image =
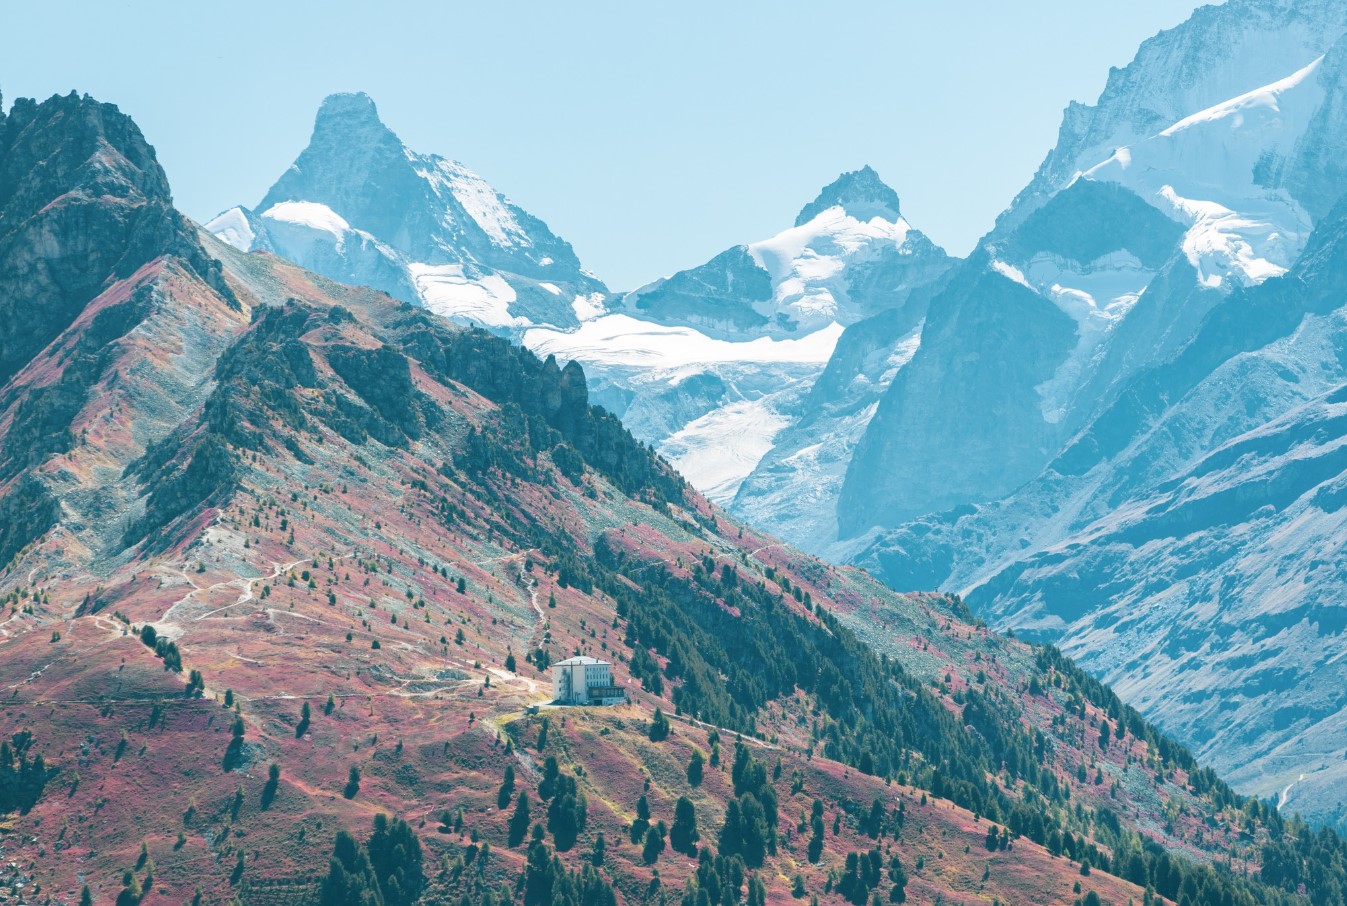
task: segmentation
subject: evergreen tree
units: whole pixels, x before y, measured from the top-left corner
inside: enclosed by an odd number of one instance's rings
[[[512,797],[515,784],[515,772],[512,764],[507,764],[504,770],[504,775],[502,784],[497,795],[497,807],[501,810],[505,809]]]
[[[12,735],[9,740],[0,743],[0,813],[16,810],[26,814],[41,797],[52,772],[47,769],[43,756],[39,753],[32,753],[33,735],[30,730],[24,730]]]
[[[669,834],[669,843],[672,850],[695,857],[699,838],[694,804],[686,797],[680,796],[675,805],[674,821]]]
[[[747,906],[765,906],[766,898],[766,890],[764,882],[755,874],[749,877],[748,886]]]
[[[898,856],[896,854],[891,857],[888,867],[887,875],[892,885],[889,895],[889,903],[902,903],[906,901],[905,889],[908,879],[907,875]]]
[[[370,860],[386,906],[409,906],[419,898],[425,882],[422,864],[422,850],[420,842],[410,825],[399,817],[391,820],[384,814],[375,815],[373,830],[367,845]]]
[[[823,818],[823,805],[820,799],[815,798],[812,805],[810,823],[812,835],[808,845],[807,856],[809,862],[816,863],[820,860],[825,842],[825,828]]]
[[[226,750],[223,765],[225,771],[231,771],[241,756],[246,727],[240,715],[236,713],[231,725],[231,738]]]
[[[277,793],[281,770],[277,764],[273,763],[268,767],[268,778],[263,788],[261,795],[261,808],[265,810],[270,807]]]
[[[657,827],[649,827],[646,833],[642,853],[643,860],[647,865],[654,864],[658,859],[665,847],[664,837]]]
[[[864,823],[865,833],[873,839],[877,839],[882,834],[884,814],[884,805],[882,800],[877,797],[873,801]]]
[[[408,906],[419,898],[424,886],[421,844],[407,822],[380,814],[375,817],[372,833],[366,845],[362,845],[345,829],[337,833],[327,875],[320,890],[318,906]]]
[[[123,888],[119,893],[115,902],[115,906],[137,906],[143,895],[143,888],[133,872],[129,870],[123,873]]]
[[[587,812],[587,803],[584,794],[579,791],[574,777],[568,774],[559,776],[556,786],[556,791],[549,805],[547,816],[548,830],[553,834],[556,850],[563,852],[569,851],[574,845],[580,832],[585,827]]]
[[[718,839],[718,853],[728,856],[741,855],[744,847],[744,833],[740,801],[736,798],[729,801],[726,810],[725,816]]]
[[[686,774],[688,782],[692,787],[699,787],[703,780],[705,758],[699,750],[694,750],[687,767]]]
[[[551,799],[555,794],[560,776],[559,762],[555,756],[548,756],[544,763],[543,770],[543,775],[538,785],[537,790],[539,797],[544,801]]]
[[[670,725],[668,720],[661,708],[657,706],[648,729],[648,736],[651,741],[657,742],[662,741],[668,737],[670,730]]]
[[[638,799],[636,809],[637,818],[633,821],[630,831],[630,839],[633,844],[641,844],[644,838],[650,822],[651,813],[646,795],[642,794]]]
[[[367,852],[348,831],[342,830],[337,833],[327,875],[320,889],[318,906],[386,906]]]
[[[507,843],[509,847],[514,848],[520,845],[527,835],[531,821],[529,799],[527,792],[521,791],[517,797],[516,808],[509,822]]]
[[[754,759],[746,744],[738,743],[731,775],[736,796],[727,809],[725,824],[722,830],[719,849],[722,854],[740,856],[749,868],[761,867],[767,854],[776,852],[777,801],[775,792],[768,779],[765,767]]]

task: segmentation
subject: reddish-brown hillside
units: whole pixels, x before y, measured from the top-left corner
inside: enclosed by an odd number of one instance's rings
[[[1306,900],[1256,882],[1265,852],[1286,834],[1271,809],[1241,799],[1066,661],[988,632],[953,598],[892,593],[859,571],[828,566],[739,524],[706,502],[608,415],[588,405],[583,374],[366,290],[339,286],[265,254],[243,255],[183,228],[144,140],[121,115],[84,98],[18,106],[2,129],[6,198],[48,196],[89,211],[55,227],[13,202],[0,220],[7,318],[36,320],[8,350],[13,372],[0,395],[0,594],[0,731],[13,742],[0,761],[0,805],[10,811],[0,843],[16,900],[74,903],[87,884],[95,902],[317,903],[338,828],[364,838],[380,812],[405,818],[422,841],[426,902],[628,903],[773,901],[963,903],[1143,902],[1148,884],[1170,901],[1244,903]],[[550,663],[580,652],[609,660],[631,703],[610,708],[550,708]],[[61,259],[68,271],[12,263],[40,230],[78,251],[140,229],[119,213],[138,206],[162,220],[136,255]],[[19,135],[103,123],[86,164],[57,173],[18,159]],[[677,851],[679,798],[691,802],[703,857]],[[1333,837],[1310,864],[1331,884],[1342,854]],[[123,196],[103,191],[105,161],[127,174]],[[524,840],[510,840],[521,796],[533,805]],[[62,312],[28,310],[58,296]]]

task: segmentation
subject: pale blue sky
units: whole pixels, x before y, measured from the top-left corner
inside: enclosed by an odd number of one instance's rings
[[[615,288],[627,288],[704,260],[725,247],[777,233],[837,173],[869,162],[899,192],[907,218],[953,252],[966,253],[1032,173],[1052,143],[1066,102],[1096,99],[1111,66],[1126,65],[1141,40],[1188,17],[1194,0],[1027,0],[925,0],[921,2],[688,2],[679,4],[570,2],[227,2],[0,2],[6,36],[0,79],[5,99],[79,90],[118,104],[138,120],[168,171],[179,207],[201,220],[235,203],[254,204],[306,143],[318,103],[329,92],[363,90],[374,96],[384,119],[411,147],[459,159],[573,243],[584,264]]]

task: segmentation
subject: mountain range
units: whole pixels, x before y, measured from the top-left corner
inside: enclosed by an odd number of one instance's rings
[[[1068,107],[1055,148],[967,258],[950,257],[905,218],[899,196],[868,165],[839,175],[783,231],[630,291],[610,291],[545,224],[456,161],[407,149],[364,94],[333,94],[320,106],[309,145],[255,207],[235,207],[200,227],[177,211],[152,146],[118,108],[73,93],[0,111],[0,579],[8,616],[0,626],[0,848],[14,902],[469,903],[783,903],[792,899],[949,903],[1335,904],[1347,898],[1347,704],[1341,660],[1347,395],[1347,9],[1330,0],[1229,0],[1144,43],[1093,104]],[[550,664],[578,653],[608,659],[630,703],[606,709],[548,709]]]
[[[1343,381],[1339,199],[1345,194],[1347,9],[1326,0],[1229,0],[1144,43],[1129,66],[1113,70],[1097,103],[1067,108],[1055,148],[966,260],[949,257],[903,218],[899,196],[868,167],[841,175],[778,236],[728,249],[703,265],[619,294],[590,283],[571,257],[552,312],[513,302],[490,319],[436,302],[423,285],[386,283],[351,250],[338,268],[293,249],[281,252],[334,278],[366,283],[461,320],[488,325],[540,353],[584,363],[593,397],[711,498],[751,523],[834,562],[861,564],[895,588],[956,591],[990,624],[1058,644],[1244,788],[1331,824],[1347,820],[1339,789],[1347,776],[1336,606],[1341,590],[1336,403]],[[320,203],[410,260],[440,260],[401,241],[411,220],[462,220],[431,188],[434,170],[393,138],[365,99],[337,96],[323,105],[311,144],[258,208]],[[530,266],[445,232],[480,281],[504,280],[524,300]],[[392,168],[420,174],[415,190],[352,192],[341,177]],[[355,148],[384,150],[388,164],[344,163]],[[209,226],[225,239],[240,210]],[[360,111],[352,124],[329,115],[350,106]],[[267,248],[263,229],[243,246]]]
[[[1296,904],[1340,902],[1347,887],[1347,842],[1238,793],[1059,652],[991,632],[956,595],[893,593],[860,569],[826,564],[742,523],[707,500],[608,412],[590,403],[585,373],[371,288],[346,286],[265,251],[241,252],[178,214],[152,147],[116,107],[77,95],[17,101],[0,123],[0,295],[11,321],[0,400],[0,584],[9,613],[0,629],[0,806],[8,897],[16,902],[343,904],[762,903],[816,897],[830,902]],[[551,663],[576,654],[608,659],[629,705],[545,710]]]

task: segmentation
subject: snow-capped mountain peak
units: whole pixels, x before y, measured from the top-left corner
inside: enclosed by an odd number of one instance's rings
[[[844,172],[833,182],[823,188],[816,199],[802,209],[795,222],[796,227],[804,225],[829,208],[841,207],[847,215],[861,222],[866,222],[878,218],[896,223],[901,217],[899,197],[891,187],[885,184],[874,169],[865,164],[860,170]]]
[[[207,228],[228,243],[244,250],[268,249],[343,282],[368,284],[452,319],[509,333],[535,325],[576,326],[579,310],[593,308],[607,289],[581,266],[570,245],[464,165],[441,156],[411,151],[380,118],[374,100],[360,92],[329,95],[319,107],[310,142],[255,209],[234,208],[207,223]]]
[[[689,326],[729,339],[751,339],[756,336],[803,337],[834,324],[849,325],[882,309],[900,306],[910,287],[947,267],[947,255],[901,217],[898,195],[868,166],[841,175],[803,209],[792,227],[768,239],[731,248],[700,266],[657,281],[628,294],[622,302],[635,315]]]
[[[908,339],[909,355],[932,288],[954,261],[901,217],[898,196],[870,167],[843,174],[806,206],[794,225],[765,240],[733,246],[701,265],[654,282],[620,298],[621,311],[587,320],[578,330],[527,330],[523,341],[538,353],[583,361],[597,399],[617,413],[636,434],[659,448],[688,478],[718,501],[730,502],[770,450],[784,458],[834,432],[827,455],[815,457],[770,488],[771,499],[827,499],[841,482],[837,469],[872,409],[865,396],[883,389],[906,361],[868,348],[893,332]],[[810,429],[794,432],[816,380],[852,328],[874,316],[884,323],[867,329],[859,342],[850,342],[836,381],[862,389],[835,394],[838,407],[850,410],[844,424],[818,419]],[[816,509],[826,522],[831,505],[823,503]],[[787,450],[775,450],[788,433]]]

